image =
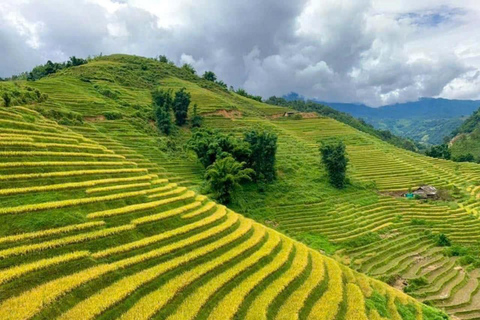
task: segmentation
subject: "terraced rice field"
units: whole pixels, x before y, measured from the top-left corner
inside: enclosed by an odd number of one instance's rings
[[[334,136],[346,142],[349,159],[349,174],[353,182],[376,186],[380,190],[380,194],[360,188],[335,193],[317,190],[316,201],[309,191],[311,186],[307,184],[302,189],[291,186],[282,199],[266,200],[264,204],[270,213],[267,222],[291,234],[320,234],[341,249],[335,255],[356,270],[381,279],[398,279],[393,285],[403,288],[404,282],[423,277],[428,282],[410,293],[421,301],[430,301],[461,319],[475,319],[480,317],[480,296],[477,278],[480,270],[470,265],[460,265],[455,257],[444,256],[442,247],[435,246],[434,234],[445,233],[454,244],[466,246],[475,245],[480,239],[480,223],[478,219],[478,202],[480,166],[473,164],[461,164],[424,157],[407,151],[398,149],[334,120],[322,118],[315,119],[266,121],[255,118],[232,119],[208,118],[206,122],[209,127],[240,134],[246,129],[260,124],[273,130],[279,135],[278,166],[281,170],[303,170],[300,168],[316,168],[320,171],[318,146],[321,140]],[[424,204],[381,194],[388,191],[405,190],[425,184],[448,188],[456,187],[458,191],[466,195],[454,205],[445,203]],[[302,192],[309,195],[309,202],[287,195]],[[319,179],[313,174],[312,180]]]
[[[0,204],[0,319],[113,319],[167,319],[364,319],[401,318],[408,314],[426,319],[434,312],[398,290],[356,272],[290,238],[212,202],[207,198],[161,176],[164,172],[148,161],[134,162],[144,157],[91,129],[83,128],[84,136],[33,113],[24,119],[25,111],[19,108],[1,109],[0,137],[5,137],[9,143],[0,144]],[[96,143],[92,138],[103,140],[103,145]]]

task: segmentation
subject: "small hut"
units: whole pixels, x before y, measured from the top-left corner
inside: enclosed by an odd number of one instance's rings
[[[425,199],[430,198],[436,198],[437,196],[437,190],[435,187],[428,185],[424,185],[426,186],[422,186],[412,192],[414,194],[412,195],[418,196]]]
[[[283,117],[290,117],[296,114],[296,112],[292,111],[288,111],[284,113]]]

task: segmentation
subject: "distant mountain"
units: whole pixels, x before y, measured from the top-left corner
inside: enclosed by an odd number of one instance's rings
[[[453,100],[438,98],[422,98],[417,101],[394,104],[373,108],[363,104],[328,102],[316,99],[310,99],[316,102],[329,106],[339,111],[347,113],[358,118],[363,118],[366,122],[371,124],[378,129],[388,130],[397,135],[410,138],[416,141],[428,144],[440,144],[445,136],[449,136],[454,129],[460,126],[465,118],[469,116],[480,107],[480,100]],[[307,99],[293,92],[283,97],[288,100],[307,100]]]

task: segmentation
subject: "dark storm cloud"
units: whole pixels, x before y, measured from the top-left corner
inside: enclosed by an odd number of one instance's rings
[[[81,56],[121,52],[147,56],[165,54],[177,63],[192,63],[200,74],[206,70],[212,70],[227,83],[265,97],[295,91],[303,95],[327,100],[364,102],[375,105],[415,99],[422,96],[478,97],[480,90],[478,72],[480,60],[480,39],[467,31],[477,24],[472,8],[459,8],[449,5],[450,0],[426,1],[421,9],[414,1],[401,2],[391,13],[372,0],[252,1],[180,0],[176,2],[145,0],[85,0],[81,1],[37,0],[24,1],[6,0],[0,6],[0,76],[6,76],[26,70],[48,59],[62,61],[72,55]]]

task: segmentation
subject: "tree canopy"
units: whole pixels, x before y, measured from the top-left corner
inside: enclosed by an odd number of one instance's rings
[[[169,135],[173,129],[170,111],[172,107],[173,103],[172,94],[171,90],[156,89],[152,93],[152,98],[154,106],[154,112],[155,116],[156,124],[159,130],[164,134]]]
[[[251,177],[254,173],[253,169],[249,168],[244,168],[245,163],[236,161],[233,157],[229,156],[218,160],[207,168],[205,175],[205,178],[210,188],[216,195],[216,197],[220,202],[225,204],[231,201],[233,191],[239,187],[241,182],[247,180],[251,180]]]
[[[205,72],[202,77],[206,80],[214,82],[218,79],[217,78],[214,72],[210,71],[205,71]]]
[[[275,167],[277,146],[277,135],[272,132],[256,130],[253,130],[246,133],[244,139],[250,146],[251,151],[248,165],[256,172],[255,176],[256,180],[264,180],[268,182],[273,181],[276,177]]]
[[[348,159],[346,155],[345,149],[345,145],[342,141],[338,140],[328,140],[322,142],[320,148],[322,162],[326,168],[330,184],[336,188],[340,189],[345,187],[347,183],[346,174]]]
[[[173,109],[175,117],[175,121],[178,126],[183,126],[186,122],[187,117],[188,113],[188,108],[190,104],[191,97],[190,93],[187,92],[185,88],[181,88],[179,91],[175,92],[175,97],[173,101]]]
[[[51,74],[55,73],[60,70],[68,68],[85,64],[88,62],[86,59],[78,58],[71,56],[69,61],[61,63],[55,63],[49,60],[47,62],[45,65],[39,65],[32,69],[32,71],[27,74],[27,80],[34,81],[42,78]]]
[[[435,158],[439,158],[448,160],[451,159],[451,152],[447,144],[443,144],[439,145],[433,146],[428,150],[424,153],[428,156]]]

